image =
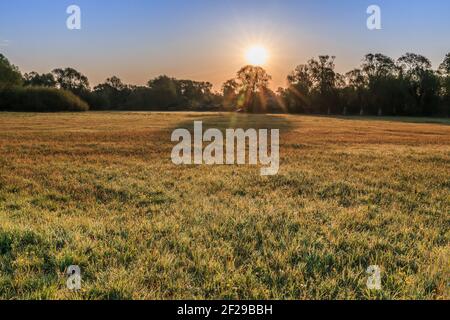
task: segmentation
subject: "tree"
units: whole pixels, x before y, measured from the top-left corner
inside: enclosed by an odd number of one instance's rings
[[[53,76],[54,76],[58,87],[62,89],[68,90],[78,95],[81,95],[89,90],[89,83],[88,78],[76,70],[72,68],[67,68],[63,69],[59,69],[61,68],[52,70]]]
[[[396,68],[394,60],[387,56],[380,53],[374,54],[371,53],[364,56],[362,67],[362,70],[368,78],[369,82],[375,79],[386,77],[392,75],[396,70]]]
[[[287,78],[289,86],[287,91],[285,94],[285,105],[291,110],[295,112],[310,112],[310,103],[309,99],[310,91],[312,90],[313,80],[311,79],[309,66],[303,64],[297,66],[291,73]]]
[[[412,76],[417,76],[419,78],[422,73],[427,70],[431,69],[431,63],[429,59],[421,55],[413,53],[406,53],[398,59],[398,63],[402,69]]]
[[[34,72],[26,73],[24,76],[24,85],[27,86],[36,86],[53,88],[56,87],[56,81],[53,75],[54,74],[49,73],[39,74],[38,73],[33,71]]]
[[[4,55],[0,54],[0,89],[3,87],[17,86],[22,84],[22,77],[20,72],[18,68],[10,63],[9,61]]]
[[[122,82],[121,79],[115,76],[110,77],[112,78],[107,78],[105,82],[94,87],[94,104],[96,109],[117,108],[124,107],[130,93],[129,87]]]
[[[271,77],[262,67],[256,66],[247,65],[242,68],[237,72],[237,76],[236,78],[239,85],[239,104],[247,111],[254,112],[258,112],[264,109],[265,100],[264,93],[267,91]]]
[[[318,106],[319,111],[323,113],[326,111],[329,115],[336,103],[336,74],[334,70],[335,66],[334,62],[335,58],[334,56],[322,55],[315,59],[311,59],[308,63],[308,67],[314,91],[315,98],[315,102]]]
[[[180,103],[189,107],[190,108],[197,108],[203,106],[210,103],[212,98],[212,84],[208,82],[204,82],[188,80],[176,80],[177,89],[177,93],[180,99],[181,99]]]
[[[256,66],[247,65],[239,70],[237,74],[237,79],[240,81],[242,89],[243,89],[252,93],[256,93],[261,90],[268,87],[271,77],[262,67]]]
[[[439,71],[443,74],[447,76],[449,76],[450,74],[450,53],[447,53],[444,59],[444,60],[439,67]]]
[[[177,83],[176,79],[163,75],[148,81],[148,86],[150,90],[152,107],[159,108],[166,110],[170,107],[173,107],[177,105],[179,101]]]
[[[408,86],[408,91],[414,100],[414,104],[412,112],[414,113],[428,116],[433,114],[435,106],[437,105],[439,89],[439,81],[435,72],[431,68],[431,62],[424,56],[412,53],[407,53],[398,59],[398,64],[401,69],[402,75],[404,76]]]
[[[235,79],[231,79],[224,82],[224,84],[222,86],[222,93],[224,97],[229,96],[234,96],[236,95],[239,88],[239,85]]]
[[[364,57],[361,69],[367,82],[368,92],[368,105],[369,113],[376,114],[380,116],[390,107],[390,113],[394,112],[395,107],[391,98],[392,94],[392,85],[395,80],[398,69],[393,59],[380,53],[375,54],[368,54]]]
[[[114,89],[118,91],[121,91],[127,88],[128,87],[124,84],[123,83],[121,79],[116,76],[112,76],[112,77],[106,79],[106,80],[105,84]]]
[[[441,107],[441,114],[446,114],[444,115],[450,116],[450,53],[448,53],[445,57],[443,62],[442,63],[439,68],[439,72],[441,76],[442,99]]]
[[[239,85],[235,79],[230,79],[225,82],[222,86],[222,90],[223,104],[225,108],[225,109],[229,109],[234,108],[237,102],[236,100],[238,95]]]
[[[344,116],[348,111],[347,107],[350,107],[350,112],[357,112],[361,115],[363,115],[366,104],[365,99],[365,95],[367,87],[367,82],[361,69],[353,69],[345,74],[348,91],[347,89],[348,95],[346,101],[347,105],[345,107]]]

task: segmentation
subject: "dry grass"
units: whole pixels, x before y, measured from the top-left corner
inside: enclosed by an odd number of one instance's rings
[[[339,298],[438,299],[449,298],[450,218],[450,125],[444,120],[439,123],[416,123],[358,118],[343,118],[224,114],[162,113],[11,114],[3,113],[0,118],[0,299],[45,298],[121,299],[216,298],[334,299]],[[280,128],[281,167],[278,176],[261,177],[256,166],[174,166],[170,159],[172,128],[192,125],[192,121],[202,119],[205,127],[263,127]],[[64,272],[71,263],[82,267],[83,289],[76,293],[66,290]],[[365,270],[370,264],[382,267],[382,291],[367,291]]]

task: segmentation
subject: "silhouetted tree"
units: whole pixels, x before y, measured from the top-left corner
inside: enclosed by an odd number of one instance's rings
[[[34,72],[26,73],[24,76],[24,85],[27,86],[36,86],[53,88],[56,87],[56,81],[54,76],[50,73],[38,74],[39,73],[32,71]]]
[[[262,67],[247,65],[240,69],[237,73],[236,79],[239,86],[239,91],[238,106],[244,108],[244,110],[252,112],[259,112],[263,111],[266,102],[264,93],[266,93],[268,88],[271,77]]]
[[[176,80],[177,92],[179,102],[183,105],[190,108],[200,108],[207,105],[211,103],[212,97],[212,84],[208,82],[203,82],[188,80]]]
[[[267,88],[271,79],[271,76],[267,74],[267,73],[262,67],[256,66],[247,65],[239,70],[237,73],[237,78],[241,85],[241,89],[255,93],[259,92],[262,88]]]
[[[442,63],[439,68],[439,72],[441,76],[441,92],[442,96],[441,103],[441,108],[440,113],[445,115],[450,116],[450,53],[448,53],[445,57],[443,62]]]
[[[4,55],[0,54],[0,89],[3,88],[13,86],[17,86],[22,84],[22,77],[20,72],[18,68],[10,63],[9,61]]]
[[[121,79],[116,76],[112,76],[111,78],[107,78],[105,84],[114,89],[118,91],[121,91],[126,89],[127,87],[122,81]]]
[[[431,62],[424,56],[412,53],[407,53],[398,59],[399,66],[408,86],[408,91],[414,100],[414,104],[411,109],[414,114],[424,115],[428,116],[433,114],[435,108],[438,102],[439,80],[435,73],[431,68]]]
[[[237,103],[237,99],[238,95],[239,85],[235,79],[230,79],[225,82],[222,86],[222,99],[223,99],[222,103],[225,109],[230,110],[231,110],[236,107]]]
[[[336,74],[334,70],[335,66],[334,62],[335,58],[334,56],[323,55],[318,57],[318,59],[311,59],[308,63],[308,67],[313,90],[312,94],[313,98],[313,103],[317,106],[317,110],[322,113],[331,114],[333,107],[335,107],[337,101],[336,88]]]
[[[390,95],[391,86],[396,77],[396,73],[398,70],[394,60],[389,57],[379,53],[375,54],[368,54],[364,57],[361,69],[366,79],[368,90],[368,112],[372,114],[378,114],[379,116],[383,115],[383,108],[385,112],[387,107],[391,105]]]
[[[298,65],[293,71],[287,78],[289,86],[288,87],[287,92],[284,93],[284,98],[283,100],[288,109],[292,112],[308,113],[312,112],[309,96],[312,89],[313,83],[308,65]]]
[[[116,109],[124,107],[127,101],[130,91],[127,85],[125,85],[118,77],[114,76],[113,77],[106,79],[105,83],[100,84],[95,87],[93,93],[94,97],[93,100],[95,104],[94,109],[106,109],[111,108]]]
[[[177,86],[176,79],[163,75],[148,81],[148,86],[150,90],[151,98],[153,107],[158,108],[162,108],[166,110],[170,107],[175,107],[179,102],[177,91]]]
[[[81,95],[88,91],[89,91],[89,83],[88,78],[76,70],[72,68],[67,68],[63,69],[59,68],[53,70],[52,73],[55,78],[58,87],[62,89],[68,90],[72,92],[77,95]]]
[[[348,112],[355,114],[356,112],[363,116],[364,111],[367,107],[367,103],[365,98],[368,84],[367,80],[363,73],[361,69],[354,69],[346,73],[347,89],[347,95],[345,99],[346,103],[344,111],[344,116]]]

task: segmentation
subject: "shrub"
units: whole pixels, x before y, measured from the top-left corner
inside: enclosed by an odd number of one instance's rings
[[[85,102],[71,92],[64,90],[59,90],[54,88],[34,87],[13,87],[0,90],[0,110],[7,111],[41,112],[74,111],[87,111],[89,107],[86,102]]]

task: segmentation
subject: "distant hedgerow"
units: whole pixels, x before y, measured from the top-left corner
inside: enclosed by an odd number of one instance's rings
[[[36,87],[11,87],[0,90],[0,110],[6,111],[35,112],[48,112],[69,111],[73,112],[80,111],[85,111],[89,110],[88,104],[71,92],[54,88]]]

